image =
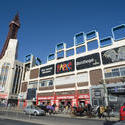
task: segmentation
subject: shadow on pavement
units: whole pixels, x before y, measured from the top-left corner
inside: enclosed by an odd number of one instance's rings
[[[104,125],[112,125],[118,121],[108,121],[107,119],[104,123]]]

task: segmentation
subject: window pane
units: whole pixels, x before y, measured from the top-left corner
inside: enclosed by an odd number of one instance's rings
[[[118,76],[120,76],[120,73],[118,72],[112,72],[113,77]]]
[[[49,80],[49,86],[52,86],[53,85],[53,81],[51,80]]]
[[[40,81],[40,86],[45,86],[46,84],[46,82],[44,81]]]
[[[114,28],[113,29],[113,33],[115,38],[113,39],[118,40],[125,38],[125,25],[121,25],[119,26],[118,26]]]
[[[64,57],[64,51],[60,51],[62,52],[58,52],[57,55],[57,59],[60,59]]]
[[[64,43],[61,43],[57,45],[57,50],[60,50],[64,48]]]
[[[112,73],[110,71],[109,73],[105,73],[105,78],[107,78],[112,77]]]
[[[102,47],[107,46],[112,44],[112,39],[113,38],[110,37],[100,40],[100,46]]]
[[[125,71],[121,71],[121,76],[125,76]]]
[[[75,44],[78,45],[84,43],[84,34],[82,33],[80,33],[76,35],[75,38]]]
[[[78,54],[82,53],[86,51],[85,46],[81,46],[81,47],[76,48],[76,53]]]
[[[88,51],[93,50],[98,48],[98,41],[96,40],[92,41],[87,43],[88,49]]]
[[[123,67],[119,69],[121,70],[119,71],[125,71],[125,67]]]
[[[66,56],[68,57],[74,55],[74,49],[73,49],[66,51]]]
[[[86,34],[86,39],[88,40],[96,37],[96,31],[92,31]]]
[[[55,55],[54,54],[50,54],[48,57],[48,59],[49,61],[55,59]]]
[[[112,73],[113,72],[115,71],[116,73],[116,71],[119,72],[119,68],[114,68],[116,69],[112,69]]]

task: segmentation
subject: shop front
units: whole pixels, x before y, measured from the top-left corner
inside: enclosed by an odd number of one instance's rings
[[[80,105],[84,106],[88,104],[90,104],[90,98],[89,94],[81,94],[79,95],[78,96],[78,105]]]
[[[56,96],[56,101],[59,103],[56,105],[60,107],[61,106],[65,107],[68,106],[74,106],[74,97],[75,99],[74,95],[60,95]]]
[[[125,85],[120,83],[116,83],[118,84],[108,84],[106,85],[107,91],[107,96],[108,104],[114,111],[118,112],[121,106],[125,101]],[[91,88],[91,101],[93,106],[105,105],[106,104],[105,102],[105,97],[106,99],[105,94],[104,87],[103,89],[100,85],[98,88],[96,87]]]
[[[8,100],[8,94],[4,93],[0,93],[0,104],[3,105],[7,106]]]
[[[37,105],[40,105],[45,104],[43,105],[49,104],[53,105],[54,103],[54,97],[52,96],[37,96]]]

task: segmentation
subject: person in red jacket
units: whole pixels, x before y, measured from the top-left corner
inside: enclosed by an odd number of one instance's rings
[[[122,107],[121,105],[120,112],[120,120],[125,120],[125,102]]]

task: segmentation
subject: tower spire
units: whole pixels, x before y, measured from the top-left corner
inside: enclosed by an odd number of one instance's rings
[[[9,43],[10,38],[11,39],[16,39],[17,38],[17,34],[18,30],[20,27],[19,13],[17,13],[12,21],[10,22],[9,27],[9,31],[5,42],[2,50],[0,54],[0,60],[4,55],[5,53]]]

